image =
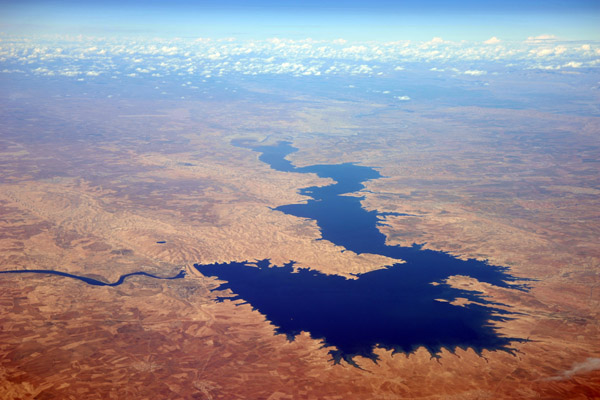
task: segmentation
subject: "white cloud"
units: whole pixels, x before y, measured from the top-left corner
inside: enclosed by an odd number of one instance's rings
[[[178,52],[178,48],[173,46],[173,47],[164,46],[159,50],[164,54],[169,55],[173,55],[177,53]]]
[[[365,64],[361,65],[353,71],[356,74],[368,74],[373,72],[373,69],[367,65],[363,65]]]
[[[596,370],[600,370],[600,358],[591,358],[591,357],[582,362],[574,364],[571,369],[564,371],[559,375],[554,377],[549,378],[548,380],[559,380],[570,379],[574,375],[586,373],[591,372]]]
[[[560,55],[566,52],[567,50],[568,49],[564,46],[558,46],[554,48],[554,54],[556,55]]]
[[[550,55],[554,53],[554,50],[550,48],[544,48],[540,49],[534,49],[530,50],[530,54],[536,57],[544,57]]]
[[[403,96],[395,96],[395,98],[401,101],[409,101],[410,99],[410,97],[405,95]]]
[[[43,67],[39,67],[34,69],[31,71],[35,74],[38,74],[43,75],[48,74],[50,72],[49,69]]]
[[[467,70],[462,73],[466,75],[477,76],[486,75],[487,73],[487,71],[479,70]]]
[[[532,69],[549,70],[557,70],[561,68],[561,66],[545,65],[536,65],[534,66],[528,67],[528,69]]]
[[[64,70],[59,72],[60,75],[70,77],[75,77],[81,74],[79,71],[68,70]]]
[[[563,67],[574,68],[580,68],[582,65],[582,63],[580,62],[571,61],[563,65]]]
[[[501,40],[494,36],[489,39],[483,42],[485,44],[491,45],[493,44],[497,44],[501,42]]]
[[[555,35],[549,34],[543,34],[541,35],[529,37],[527,38],[526,42],[531,42],[536,43],[543,42],[554,41],[557,39]]]

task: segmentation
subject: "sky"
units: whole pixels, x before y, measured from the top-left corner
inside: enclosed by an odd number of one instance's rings
[[[0,0],[0,33],[23,35],[52,34],[77,34],[102,36],[197,37],[263,39],[271,37],[328,39],[341,38],[349,40],[428,40],[435,36],[450,40],[485,40],[493,36],[508,40],[522,40],[532,36],[551,34],[565,40],[600,40],[600,0],[509,0],[499,1],[463,0],[459,1],[427,0],[416,1],[388,0],[357,1],[307,0],[300,1],[272,0],[247,1],[241,0],[201,1],[181,0],[162,1],[152,0],[102,0],[70,1],[28,0],[12,1]]]

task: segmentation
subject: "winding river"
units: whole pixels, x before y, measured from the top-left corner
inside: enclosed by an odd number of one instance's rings
[[[65,277],[82,281],[90,285],[97,286],[108,286],[113,287],[121,285],[128,277],[139,275],[155,279],[166,280],[180,279],[185,277],[185,271],[181,271],[176,275],[172,277],[161,277],[144,272],[135,272],[121,275],[119,279],[112,283],[107,283],[102,281],[87,277],[54,270],[24,269],[22,270],[12,270],[0,271],[0,274],[40,274],[55,275]]]

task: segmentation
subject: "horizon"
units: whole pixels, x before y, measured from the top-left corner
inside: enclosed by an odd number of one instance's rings
[[[232,37],[258,40],[276,37],[291,39],[312,38],[316,40],[331,40],[341,38],[351,41],[362,40],[382,41],[399,40],[424,41],[437,37],[452,41],[483,41],[495,36],[509,42],[542,35],[552,35],[564,41],[600,40],[599,18],[600,14],[600,3],[592,1],[531,1],[523,4],[515,1],[484,3],[469,0],[446,2],[436,0],[392,2],[383,0],[372,2],[367,6],[362,2],[350,1],[341,6],[332,1],[278,2],[268,0],[256,1],[250,4],[237,0],[230,0],[226,2],[177,0],[168,4],[158,1],[115,1],[103,2],[45,1],[1,2],[0,33],[11,35],[47,35],[126,36],[171,38],[176,37],[204,37],[219,38]]]

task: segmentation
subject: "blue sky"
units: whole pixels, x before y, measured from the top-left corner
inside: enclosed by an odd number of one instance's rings
[[[295,1],[275,0],[248,1],[238,0],[204,1],[175,0],[171,1],[142,0],[134,1],[56,1],[38,0],[0,1],[0,32],[23,34],[54,33],[97,35],[212,37],[232,37],[260,39],[271,37],[330,39],[339,37],[351,40],[428,40],[437,35],[449,40],[485,40],[493,35],[508,40],[522,40],[530,36],[549,34],[568,40],[600,40],[600,1],[596,0],[519,0],[490,1],[474,0],[450,1],[435,0],[407,1],[395,0],[349,1],[313,0]]]

